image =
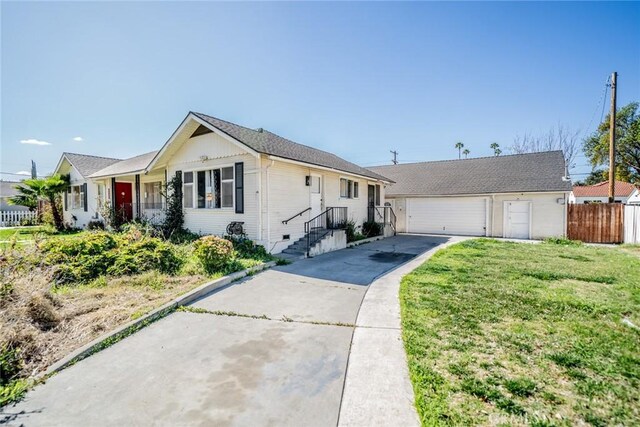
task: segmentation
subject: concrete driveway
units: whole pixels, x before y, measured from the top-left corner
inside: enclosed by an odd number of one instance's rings
[[[368,286],[373,280],[414,257],[447,241],[446,237],[420,236],[399,236],[303,260],[258,274],[219,290],[194,303],[192,312],[176,312],[120,342],[64,370],[30,392],[18,405],[0,410],[0,420],[12,425],[116,426],[127,425],[250,425],[333,426],[337,424],[349,351],[358,310]]]

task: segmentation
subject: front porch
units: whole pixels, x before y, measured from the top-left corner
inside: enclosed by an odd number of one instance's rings
[[[98,187],[104,189],[102,202],[107,202],[106,206],[114,210],[119,221],[126,222],[137,220],[143,220],[157,225],[163,221],[166,204],[165,196],[166,192],[166,183],[163,174],[144,175],[138,174],[132,174],[107,178],[97,181]]]

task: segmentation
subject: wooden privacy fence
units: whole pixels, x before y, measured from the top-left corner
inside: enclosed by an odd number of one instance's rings
[[[640,205],[626,205],[624,211],[624,243],[633,244],[640,244]]]
[[[34,221],[37,216],[36,212],[28,211],[0,211],[0,226],[4,227],[7,226],[18,226],[24,223],[24,221]]]
[[[592,243],[622,243],[624,238],[624,205],[617,203],[599,203],[595,204],[568,204],[568,216],[567,233],[569,239]]]

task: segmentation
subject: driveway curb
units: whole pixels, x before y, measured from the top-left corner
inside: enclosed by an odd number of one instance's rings
[[[60,360],[49,366],[46,371],[36,376],[36,379],[41,379],[60,371],[73,364],[119,341],[129,335],[157,320],[161,319],[169,314],[179,307],[190,303],[213,291],[223,287],[233,282],[246,276],[272,267],[276,265],[276,261],[271,261],[266,263],[227,275],[204,284],[184,294],[153,310],[141,317],[125,324],[99,337],[74,351]]]
[[[401,279],[422,264],[436,253],[467,238],[453,237],[448,241],[417,256],[374,280],[368,288],[358,313],[349,356],[339,417],[339,426],[385,426],[390,425],[419,426],[420,422],[414,404],[415,399],[409,373],[402,335],[400,313],[399,288]]]

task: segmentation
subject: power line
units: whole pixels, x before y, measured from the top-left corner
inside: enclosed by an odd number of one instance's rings
[[[591,128],[594,119],[597,111],[602,104],[602,109],[600,122],[601,124],[604,113],[605,100],[610,83],[610,76],[608,76],[603,89],[602,94],[599,98],[598,104],[596,106],[587,125],[584,130],[583,135],[583,139],[586,137],[587,133]]]

